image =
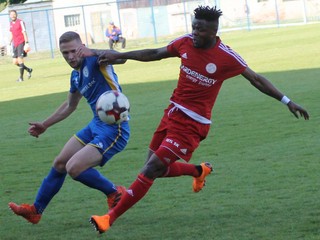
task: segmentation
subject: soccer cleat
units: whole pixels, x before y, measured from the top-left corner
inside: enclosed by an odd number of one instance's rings
[[[95,230],[99,232],[101,234],[108,230],[110,228],[110,224],[109,221],[110,217],[109,215],[105,215],[101,216],[94,215],[92,216],[91,217],[89,221],[94,226]]]
[[[29,69],[27,72],[28,79],[32,78],[31,77],[31,74],[33,70],[34,69],[30,68]]]
[[[23,78],[19,77],[16,81],[17,82],[23,82],[24,81]]]
[[[12,202],[8,203],[9,207],[13,212],[15,214],[24,218],[28,221],[34,224],[36,224],[40,221],[41,217],[41,214],[38,214],[34,205],[23,204],[19,205],[16,204]]]
[[[107,201],[109,209],[110,210],[114,208],[118,203],[121,199],[122,195],[126,192],[126,188],[122,186],[117,186],[117,191],[108,195],[107,197]]]
[[[201,163],[200,165],[202,168],[202,174],[198,177],[194,177],[193,180],[193,191],[195,192],[199,192],[205,185],[205,177],[211,173],[213,169],[211,164],[207,162],[205,163]]]

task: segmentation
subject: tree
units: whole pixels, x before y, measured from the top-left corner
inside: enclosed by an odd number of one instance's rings
[[[23,3],[27,0],[0,0],[0,4],[8,5],[15,4]]]
[[[14,4],[18,4],[23,3],[27,0],[9,0],[8,3],[9,1],[9,5]]]
[[[25,2],[27,0],[0,0],[0,12],[4,9],[9,5],[16,4],[20,4]]]

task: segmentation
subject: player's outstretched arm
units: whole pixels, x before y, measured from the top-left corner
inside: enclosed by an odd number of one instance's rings
[[[77,55],[80,57],[100,56],[101,56],[110,54],[107,52],[112,51],[117,52],[113,50],[106,50],[92,49],[88,48],[83,45],[82,45],[75,51],[77,51]],[[123,64],[128,60],[124,59],[107,60],[103,58],[101,59],[103,60],[99,60],[99,64],[102,65],[106,65],[113,64],[111,65],[118,64]]]
[[[88,57],[98,55],[96,51],[93,49],[88,48],[84,45],[80,45],[76,50],[76,54],[80,57]]]
[[[283,94],[268,80],[264,77],[258,74],[252,70],[248,67],[242,74],[247,80],[249,80],[251,84],[259,90],[267,95],[272,97],[278,100],[287,105],[288,109],[293,113],[296,118],[299,118],[299,115],[305,119],[305,120],[309,120],[309,115],[307,111],[303,108],[292,101]]]
[[[114,61],[104,59],[100,59],[99,61],[98,59],[99,65],[111,65],[122,64],[126,63],[127,59],[120,59],[112,60]]]
[[[146,62],[151,61],[155,61],[171,57],[176,57],[167,51],[167,47],[161,47],[163,48],[151,49],[146,49],[133,51],[125,52],[119,52],[112,50],[106,50],[103,54],[99,54],[99,61],[113,61],[117,59],[128,59]]]
[[[114,50],[109,50],[93,49],[89,48],[84,45],[80,45],[76,50],[76,54],[80,57],[87,57],[94,56],[98,56],[106,54],[108,54],[108,51],[112,51]]]

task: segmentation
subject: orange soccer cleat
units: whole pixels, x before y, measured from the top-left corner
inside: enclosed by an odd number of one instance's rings
[[[91,217],[89,221],[94,226],[95,230],[99,232],[100,234],[105,232],[106,231],[110,228],[110,224],[109,221],[110,217],[109,215],[105,215],[101,216],[94,215],[92,216]]]
[[[205,185],[206,179],[205,181],[206,176],[210,174],[213,170],[212,165],[210,163],[206,162],[207,163],[202,163],[200,164],[202,168],[202,174],[198,177],[194,177],[193,180],[193,191],[195,192],[199,192]]]
[[[24,204],[18,205],[12,202],[11,202],[8,204],[10,209],[12,210],[14,214],[21,216],[31,223],[36,224],[40,221],[41,217],[41,214],[37,213],[36,208],[35,209],[34,205]]]

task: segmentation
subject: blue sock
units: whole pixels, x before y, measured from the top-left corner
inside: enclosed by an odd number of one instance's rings
[[[80,182],[91,188],[93,188],[101,191],[106,195],[110,194],[116,191],[116,186],[110,181],[102,175],[101,176],[100,172],[95,169],[91,168],[89,168],[81,173],[75,178],[73,179]]]
[[[45,177],[38,191],[34,205],[37,210],[38,213],[42,214],[42,213],[45,209],[51,200],[60,189],[62,186],[64,182],[66,175],[66,173],[61,173],[56,170],[52,167],[49,173],[46,178]]]

